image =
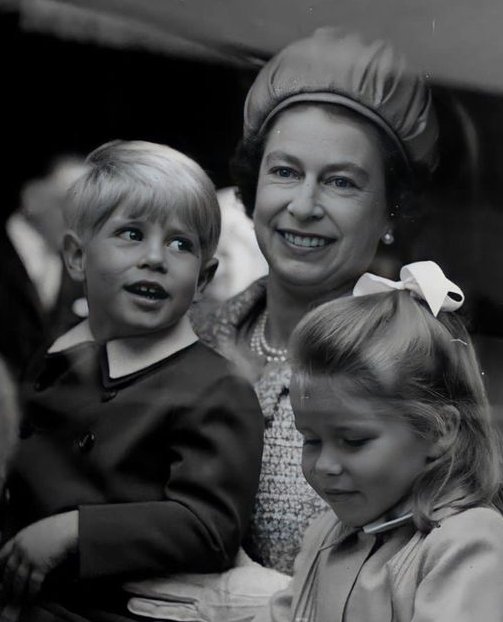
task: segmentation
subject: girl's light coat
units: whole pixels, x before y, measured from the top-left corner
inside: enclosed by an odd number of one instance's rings
[[[503,622],[503,517],[495,510],[479,507],[448,515],[428,535],[417,531],[411,521],[373,535],[343,526],[331,512],[318,518],[306,533],[303,548],[297,560],[295,575],[288,589],[275,595],[265,613],[256,618],[256,622]]]

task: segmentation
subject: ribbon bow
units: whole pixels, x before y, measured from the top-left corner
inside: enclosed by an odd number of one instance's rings
[[[461,307],[464,301],[464,294],[458,286],[446,278],[440,267],[434,261],[422,261],[409,264],[402,267],[399,281],[394,281],[369,273],[363,274],[357,282],[353,291],[353,296],[359,296],[393,290],[408,290],[414,296],[425,301],[430,308],[435,318],[440,311],[454,311]]]

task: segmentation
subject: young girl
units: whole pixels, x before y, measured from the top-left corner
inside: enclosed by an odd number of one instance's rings
[[[308,530],[296,566],[296,574],[288,590],[274,596],[268,613],[261,619],[329,622],[439,622],[502,621],[503,615],[503,519],[500,512],[501,471],[495,433],[491,427],[481,375],[470,340],[460,320],[449,312],[462,304],[462,294],[432,261],[405,266],[397,283],[367,274],[358,281],[354,295],[322,305],[305,317],[294,333],[291,347],[294,371],[291,388],[291,398],[297,426],[304,438],[302,464],[306,479],[334,510],[319,518]]]

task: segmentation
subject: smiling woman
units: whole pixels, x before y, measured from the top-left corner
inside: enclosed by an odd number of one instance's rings
[[[318,296],[322,289],[334,296],[345,293],[355,278],[367,268],[375,254],[378,242],[388,226],[384,167],[377,131],[364,120],[359,119],[339,106],[296,104],[282,113],[273,125],[266,141],[258,180],[254,224],[259,245],[270,267],[269,280],[273,288],[277,280],[297,290],[296,297]]]
[[[244,110],[244,132],[233,161],[233,170],[248,214],[253,217],[258,243],[269,265],[269,274],[199,323],[198,331],[203,339],[242,366],[254,383],[266,422],[261,479],[252,519],[248,550],[252,556],[266,566],[290,573],[306,526],[326,505],[304,481],[301,469],[302,440],[294,425],[289,396],[290,368],[287,361],[287,343],[296,324],[314,305],[349,294],[357,278],[369,268],[381,240],[392,240],[393,220],[405,206],[407,196],[436,166],[437,123],[429,91],[420,78],[408,72],[404,60],[382,41],[370,42],[324,27],[308,38],[291,44],[264,66],[249,91]]]

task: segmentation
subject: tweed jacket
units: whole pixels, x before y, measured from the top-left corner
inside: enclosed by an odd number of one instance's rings
[[[371,533],[344,527],[330,511],[318,519],[307,532],[302,550],[296,562],[295,576],[288,588],[273,597],[268,609],[253,622],[499,622],[503,622],[503,517],[495,510],[483,507],[475,507],[440,519],[439,526],[427,534],[417,531],[410,520]]]
[[[244,545],[251,557],[267,567],[289,574],[293,573],[293,564],[300,547],[305,530],[309,523],[328,506],[313,490],[306,481],[301,470],[302,437],[295,427],[294,418],[289,396],[289,387],[291,371],[288,362],[267,362],[258,378],[251,377],[261,407],[265,425],[264,438],[264,448],[259,486],[252,514],[249,539]],[[249,361],[244,359],[236,344],[241,339],[248,337],[266,304],[266,277],[258,281],[211,313],[204,316],[200,313],[193,316],[196,331],[204,342],[231,360],[248,376]]]

